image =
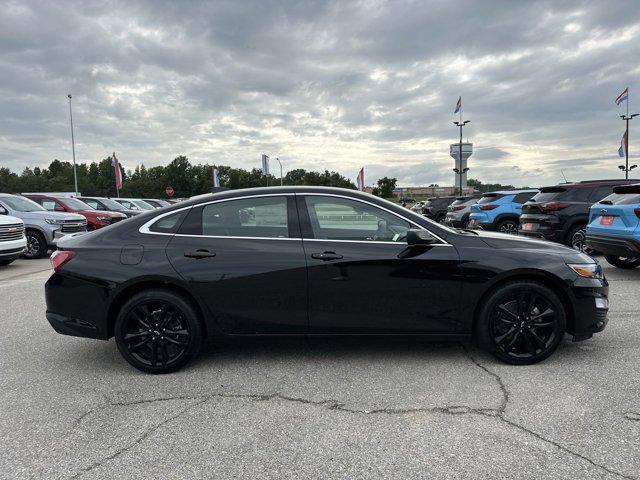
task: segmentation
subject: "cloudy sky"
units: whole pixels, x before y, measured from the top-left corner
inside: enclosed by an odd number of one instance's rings
[[[465,134],[476,149],[470,160],[471,176],[483,181],[535,186],[560,181],[562,168],[569,180],[619,176],[617,152],[624,125],[618,116],[625,111],[612,100],[629,85],[632,111],[640,110],[640,2],[584,2],[444,1],[276,1],[154,2],[0,1],[0,164],[20,173],[25,166],[47,165],[52,159],[71,160],[67,93],[73,93],[77,161],[97,161],[115,150],[126,167],[162,165],[182,153],[195,163],[206,162],[249,168],[259,166],[261,152],[280,157],[286,170],[293,168],[337,170],[353,179],[364,164],[369,184],[384,175],[397,177],[400,185],[451,184],[453,162],[448,155],[448,145],[456,139],[453,110],[457,96],[462,95],[464,117],[472,121]],[[631,151],[640,151],[640,116],[631,130]]]

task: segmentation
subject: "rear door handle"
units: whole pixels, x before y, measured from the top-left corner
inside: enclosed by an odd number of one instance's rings
[[[343,258],[343,255],[336,254],[335,252],[325,252],[321,253],[313,253],[311,256],[312,258],[317,259],[324,260],[322,261],[338,260]]]
[[[191,258],[199,259],[206,258],[211,258],[216,256],[216,253],[210,251],[205,249],[197,249],[199,250],[191,251],[187,251],[184,253],[184,257]]]

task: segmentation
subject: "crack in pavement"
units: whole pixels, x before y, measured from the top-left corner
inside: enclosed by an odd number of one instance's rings
[[[497,381],[503,396],[503,401],[496,417],[501,421],[544,442],[549,444],[564,452],[581,459],[596,467],[601,469],[613,475],[629,480],[637,480],[637,477],[623,474],[597,462],[582,454],[573,450],[530,429],[512,420],[506,418],[505,413],[506,408],[509,401],[509,392],[500,375],[492,371],[478,361],[465,346],[461,344],[461,346],[466,355],[474,364],[493,377]],[[483,415],[482,413],[474,412]]]
[[[148,429],[139,437],[110,455],[94,463],[70,478],[77,478],[93,470],[122,455],[142,442],[160,428],[169,422],[176,419],[193,408],[215,398],[230,399],[245,399],[259,402],[277,400],[315,406],[351,414],[370,415],[402,415],[428,413],[435,413],[451,415],[478,415],[490,418],[495,418],[502,422],[543,442],[553,446],[559,450],[572,456],[583,460],[595,467],[605,471],[610,474],[629,480],[638,480],[637,478],[614,470],[591,459],[512,420],[506,418],[505,413],[510,397],[508,389],[500,376],[479,362],[463,344],[461,346],[466,356],[479,368],[494,379],[500,388],[502,399],[499,408],[483,407],[479,408],[462,405],[454,405],[431,407],[399,408],[381,408],[368,410],[351,408],[336,400],[313,400],[297,397],[286,396],[280,393],[258,394],[226,393],[208,393],[200,395],[183,395],[126,401],[114,401],[103,395],[107,403],[103,407],[120,407],[172,401],[196,401],[160,423]],[[93,409],[86,412],[74,421],[74,427],[79,427],[83,419],[97,410]],[[633,412],[627,412],[626,417],[632,420],[640,419],[627,416],[627,414],[638,415]]]
[[[86,467],[71,477],[73,479],[79,478],[95,469],[120,456],[141,443],[161,427],[171,421],[176,419],[190,410],[204,403],[209,399],[204,398],[199,401],[189,405],[177,413],[167,418],[158,424],[149,428],[140,436],[133,441],[129,443],[110,455],[101,459]],[[83,418],[92,411],[85,413],[82,418]]]

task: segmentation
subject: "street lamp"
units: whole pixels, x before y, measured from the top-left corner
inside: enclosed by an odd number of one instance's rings
[[[68,94],[67,96],[69,100],[70,119],[71,131],[72,152],[73,158],[73,168],[74,180],[75,196],[78,196],[78,187],[77,176],[76,165],[75,150],[74,133],[73,126],[72,107],[71,103],[72,95]]]
[[[283,171],[282,164],[278,157],[276,157],[276,161],[279,163],[280,169],[280,174],[281,186],[283,186]]]
[[[461,168],[462,164],[462,157],[463,151],[462,153],[463,133],[463,127],[471,121],[467,120],[463,121],[454,121],[453,123],[460,128],[459,145],[459,153],[458,151],[459,165]],[[455,167],[454,172],[460,175],[459,179],[460,189],[460,196],[462,196],[462,175],[467,172],[470,168],[466,168],[462,171]]]
[[[629,171],[633,169],[633,167],[629,168],[629,121],[640,114],[636,114],[628,115],[628,104],[627,106],[627,115],[620,115],[620,118],[626,122],[626,131],[625,160],[625,164],[624,168],[620,168],[625,172],[625,179],[629,179]]]

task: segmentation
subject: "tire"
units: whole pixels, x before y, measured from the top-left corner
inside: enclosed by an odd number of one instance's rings
[[[203,342],[204,332],[200,315],[192,303],[181,295],[168,290],[153,289],[138,293],[124,304],[118,313],[115,324],[115,338],[118,349],[125,360],[135,368],[144,372],[156,374],[167,373],[178,370],[199,354]]]
[[[609,264],[618,268],[623,269],[633,269],[640,266],[640,257],[623,257],[608,255],[603,256]]]
[[[442,224],[444,223],[444,219],[446,218],[446,214],[439,214],[436,218],[436,222]]]
[[[555,351],[562,339],[566,329],[566,315],[564,307],[557,295],[547,287],[534,281],[515,281],[498,287],[482,302],[474,329],[474,338],[481,347],[505,363],[516,365],[528,365],[537,363],[547,358]]]
[[[517,235],[518,231],[518,222],[514,220],[508,219],[509,220],[504,220],[498,223],[496,227],[496,231],[512,235]]]
[[[568,233],[566,239],[566,245],[574,249],[579,251],[590,255],[596,252],[592,249],[588,248],[586,245],[586,225],[575,225]]]
[[[27,248],[23,256],[28,259],[33,259],[42,258],[46,256],[48,251],[48,246],[44,237],[40,232],[32,230],[28,230],[25,234],[27,241]]]
[[[12,260],[0,260],[0,267],[2,266],[6,266],[14,262],[15,259],[10,259]]]

